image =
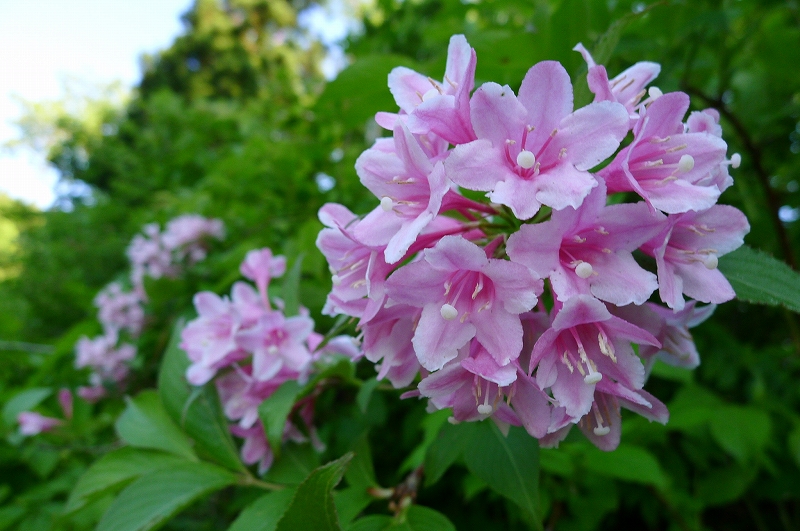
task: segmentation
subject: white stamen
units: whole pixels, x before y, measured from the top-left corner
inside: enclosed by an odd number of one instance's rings
[[[695,163],[694,159],[691,155],[685,154],[680,159],[678,165],[678,170],[685,173],[689,171],[693,168]]]
[[[441,308],[440,312],[442,316],[445,320],[453,320],[458,316],[458,312],[456,308],[452,305],[448,304],[444,304]]]
[[[602,380],[603,376],[601,372],[596,372],[590,364],[589,368],[590,372],[584,378],[585,383],[590,384],[595,384]]]
[[[523,168],[528,169],[532,168],[536,162],[535,155],[531,151],[525,150],[521,150],[516,159],[518,165]]]
[[[273,355],[277,355],[279,351],[278,347],[274,345],[272,345],[268,347],[267,352],[268,354]]]
[[[488,415],[492,413],[493,409],[492,405],[488,404],[482,404],[477,407],[478,412],[482,415]]]
[[[593,275],[593,268],[591,264],[587,262],[582,261],[576,266],[575,271],[577,275],[581,278],[586,279]]]
[[[383,211],[387,212],[391,211],[394,205],[393,201],[390,197],[384,196],[385,197],[381,198],[380,205]]]
[[[652,86],[648,89],[648,94],[651,99],[654,100],[658,99],[659,97],[663,96],[663,93],[658,87]]]
[[[422,102],[427,101],[433,97],[436,96],[440,95],[440,91],[436,88],[432,88],[426,92],[422,95]]]
[[[593,433],[597,436],[604,436],[610,433],[610,427],[606,426],[598,426],[593,429]]]
[[[730,161],[731,165],[731,167],[735,169],[739,167],[741,163],[741,155],[738,153],[734,153],[731,157]]]
[[[718,259],[717,255],[713,254],[708,254],[702,261],[705,267],[710,270],[716,269],[718,266]]]
[[[450,424],[456,425],[460,423],[454,416],[450,416],[447,420]]]
[[[337,275],[333,275],[332,278],[332,284],[335,286],[337,286],[341,284],[341,278]]]

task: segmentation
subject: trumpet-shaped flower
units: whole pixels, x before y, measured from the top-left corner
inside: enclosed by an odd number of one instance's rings
[[[613,153],[628,130],[629,115],[623,106],[615,102],[597,102],[573,112],[572,86],[567,72],[559,63],[546,61],[531,67],[523,81],[517,97],[508,86],[486,83],[477,90],[471,100],[472,121],[478,140],[457,146],[445,162],[446,175],[458,185],[471,190],[488,191],[490,200],[510,207],[518,219],[530,219],[543,204],[558,210],[571,206],[576,209],[597,183],[588,171]]]
[[[525,225],[508,239],[507,251],[510,258],[529,267],[540,277],[549,277],[558,299],[564,301],[578,294],[591,294],[600,299],[619,305],[633,303],[642,304],[658,286],[656,276],[639,267],[630,252],[660,232],[666,218],[659,213],[652,214],[644,203],[605,206],[606,193],[605,186],[601,183],[592,192],[578,209],[568,208],[553,212],[551,220],[543,223]]]
[[[439,370],[449,360],[455,358],[459,349],[474,337],[479,341],[502,367],[518,357],[522,347],[522,328],[518,314],[530,310],[536,303],[543,288],[543,282],[523,265],[499,259],[489,259],[481,248],[459,236],[444,236],[434,248],[424,250],[423,259],[401,267],[387,281],[388,296],[394,301],[423,309],[412,341],[420,363],[428,370]]]

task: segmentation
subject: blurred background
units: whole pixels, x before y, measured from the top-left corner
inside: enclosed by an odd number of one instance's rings
[[[301,298],[317,318],[331,278],[315,245],[318,207],[333,200],[365,214],[375,203],[352,169],[359,154],[385,133],[371,120],[376,111],[397,109],[385,81],[390,69],[401,64],[437,78],[443,70],[449,36],[463,32],[478,55],[476,86],[490,80],[517,88],[528,68],[542,59],[561,60],[574,79],[577,106],[590,102],[585,63],[572,46],[582,41],[612,77],[637,61],[656,61],[663,67],[655,84],[664,92],[681,90],[691,94],[693,109],[717,108],[729,150],[743,156],[732,187],[720,199],[745,211],[753,228],[745,241],[795,267],[800,256],[800,11],[797,0],[668,0],[657,2],[566,0],[333,0],[322,4],[303,0],[0,1],[0,302],[0,405],[27,389],[82,385],[86,375],[72,368],[77,337],[99,333],[92,300],[99,290],[126,270],[125,247],[144,224],[194,212],[224,220],[228,235],[197,271],[183,280],[160,284],[153,297],[152,333],[142,338],[135,389],[150,386],[174,318],[191,306],[191,295],[202,288],[226,293],[247,250],[265,245],[290,257],[303,254]],[[541,453],[541,500],[548,529],[797,530],[800,524],[800,325],[791,311],[731,301],[693,333],[703,362],[694,373],[657,365],[647,389],[668,404],[672,417],[666,427],[626,417],[620,450],[606,455],[577,439]],[[0,529],[91,529],[104,507],[65,516],[62,505],[75,480],[108,445],[119,406],[107,403],[87,412],[81,439],[66,448],[18,438],[12,409],[5,407],[0,433]],[[525,529],[498,497],[456,470],[421,495],[421,501],[446,513],[459,529]],[[393,449],[376,453],[377,474],[391,484],[402,459],[422,436],[419,414],[387,404],[375,425],[404,418],[384,440]],[[223,499],[192,510],[166,527],[170,529],[222,529],[237,509]]]

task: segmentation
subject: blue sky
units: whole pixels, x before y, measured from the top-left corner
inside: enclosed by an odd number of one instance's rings
[[[130,88],[140,77],[139,56],[167,47],[183,30],[179,17],[191,6],[193,0],[0,0],[0,146],[18,136],[13,120],[19,116],[21,108],[11,94],[33,101],[58,99],[63,93],[63,79],[70,77],[94,84],[107,84],[118,79]],[[47,166],[41,155],[22,150],[12,154],[0,147],[0,191],[43,208],[52,203],[55,172]]]

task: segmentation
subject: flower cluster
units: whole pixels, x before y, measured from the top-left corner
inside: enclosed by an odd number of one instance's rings
[[[19,425],[19,433],[24,436],[38,435],[39,433],[51,431],[64,424],[64,420],[58,418],[45,416],[35,411],[23,411],[17,414],[17,421]],[[72,419],[73,413],[73,395],[69,389],[64,388],[59,391],[57,396],[60,407],[65,419],[68,421]]]
[[[193,385],[203,385],[225,370],[215,381],[227,417],[235,423],[231,428],[233,434],[244,439],[241,456],[246,464],[258,463],[262,473],[270,467],[273,457],[258,412],[258,406],[289,379],[305,383],[321,361],[335,353],[343,354],[352,359],[358,358],[360,353],[353,338],[343,336],[335,337],[320,349],[323,337],[313,332],[314,322],[303,308],[298,316],[286,317],[279,300],[271,301],[267,291],[271,279],[282,276],[286,268],[286,259],[281,256],[273,256],[270,248],[250,251],[240,267],[241,274],[254,282],[256,287],[241,281],[233,285],[230,297],[221,297],[211,292],[200,292],[193,297],[198,317],[186,325],[181,334],[181,345],[191,362],[185,377]],[[313,398],[307,398],[295,405],[296,417],[302,420],[304,431],[288,420],[283,434],[284,440],[305,441],[304,430],[309,433],[314,443],[319,444],[312,424],[313,412]]]
[[[89,401],[95,401],[106,395],[106,384],[120,385],[127,377],[129,372],[129,362],[136,356],[136,346],[124,339],[136,340],[141,333],[145,323],[144,302],[148,299],[143,285],[145,277],[157,278],[177,275],[183,262],[196,263],[205,258],[206,250],[202,240],[208,235],[221,239],[224,233],[222,222],[217,219],[208,219],[198,215],[182,215],[168,222],[165,231],[161,234],[158,224],[148,224],[143,229],[144,234],[135,235],[127,251],[131,266],[130,280],[133,287],[133,291],[125,291],[121,283],[114,282],[105,287],[94,300],[103,334],[92,339],[81,337],[76,345],[76,368],[91,368],[90,386],[78,388],[78,395]]]
[[[502,425],[521,425],[544,445],[556,445],[575,423],[600,449],[615,449],[620,438],[620,406],[663,423],[669,415],[663,404],[643,389],[648,368],[656,357],[681,366],[694,367],[699,358],[687,330],[714,311],[684,300],[684,295],[701,302],[722,303],[735,295],[717,266],[718,257],[740,246],[750,226],[742,213],[732,207],[715,204],[721,192],[733,183],[727,167],[738,167],[740,156],[727,158],[716,111],[692,112],[684,123],[689,104],[688,95],[645,88],[660,72],[657,63],[640,62],[611,79],[580,44],[576,48],[589,64],[588,81],[595,101],[574,111],[571,80],[561,64],[546,60],[529,69],[518,91],[489,81],[473,91],[476,54],[462,35],[450,40],[445,75],[441,82],[400,66],[389,74],[389,88],[400,110],[396,113],[378,113],[375,120],[393,136],[379,139],[356,162],[357,175],[378,200],[376,208],[361,218],[337,203],[323,206],[319,215],[325,227],[316,241],[334,273],[325,313],[351,315],[359,320],[365,358],[377,364],[378,376],[401,388],[422,379],[406,396],[424,396],[434,409],[452,409],[452,422],[481,420],[490,417]],[[655,258],[655,274],[639,265],[633,252]],[[656,290],[668,308],[647,301]]]
[[[166,224],[165,230],[161,232],[158,223],[147,224],[143,229],[144,234],[135,235],[126,252],[132,267],[131,277],[135,288],[143,294],[143,281],[146,276],[155,279],[165,277],[176,277],[180,271],[180,264],[184,263],[193,264],[203,260],[206,256],[206,248],[203,244],[203,239],[209,237],[220,239],[224,238],[224,227],[221,220],[207,218],[194,214],[188,214],[174,218]]]

